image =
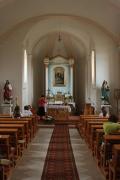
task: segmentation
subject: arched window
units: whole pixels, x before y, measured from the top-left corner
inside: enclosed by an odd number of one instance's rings
[[[25,49],[24,52],[24,83],[27,83],[27,53]]]
[[[95,50],[92,50],[91,53],[91,73],[92,85],[95,85],[96,81],[96,67],[95,54]]]

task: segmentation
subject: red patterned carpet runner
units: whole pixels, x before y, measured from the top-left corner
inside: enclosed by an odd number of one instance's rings
[[[55,125],[48,149],[48,150],[44,166],[42,175],[41,180],[79,180],[79,178],[76,166],[74,157],[70,140],[69,129],[67,125]]]

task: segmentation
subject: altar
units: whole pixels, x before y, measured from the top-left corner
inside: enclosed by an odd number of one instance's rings
[[[65,109],[70,113],[71,112],[71,108],[70,105],[66,105],[58,104],[48,104],[47,106],[47,110],[50,109]]]
[[[47,104],[46,108],[46,112],[49,117],[49,115],[51,116],[55,119],[68,119],[69,114],[73,113],[73,112],[75,109],[74,97],[73,90],[73,71],[74,59],[72,58],[67,59],[59,55],[55,57],[51,59],[52,58],[47,57],[44,59],[45,69],[45,92],[48,104]]]
[[[61,120],[62,119],[67,120],[71,112],[71,108],[70,105],[55,104],[48,104],[46,108],[47,114],[48,116],[52,116],[55,120]]]

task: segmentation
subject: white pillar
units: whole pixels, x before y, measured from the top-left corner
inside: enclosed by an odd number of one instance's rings
[[[44,60],[45,70],[45,94],[47,97],[48,93],[48,68],[49,62],[49,58],[45,58]]]
[[[70,93],[73,98],[73,71],[74,59],[71,58],[69,61],[70,67]]]

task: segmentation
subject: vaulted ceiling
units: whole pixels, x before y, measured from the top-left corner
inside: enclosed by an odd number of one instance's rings
[[[29,19],[34,18],[34,20],[39,17],[40,17],[44,18],[45,16],[54,15],[64,15],[69,16],[69,15],[78,17],[82,17],[87,18],[102,26],[112,33],[117,36],[120,36],[120,0],[0,0],[0,35],[6,32],[14,27],[18,24]]]

